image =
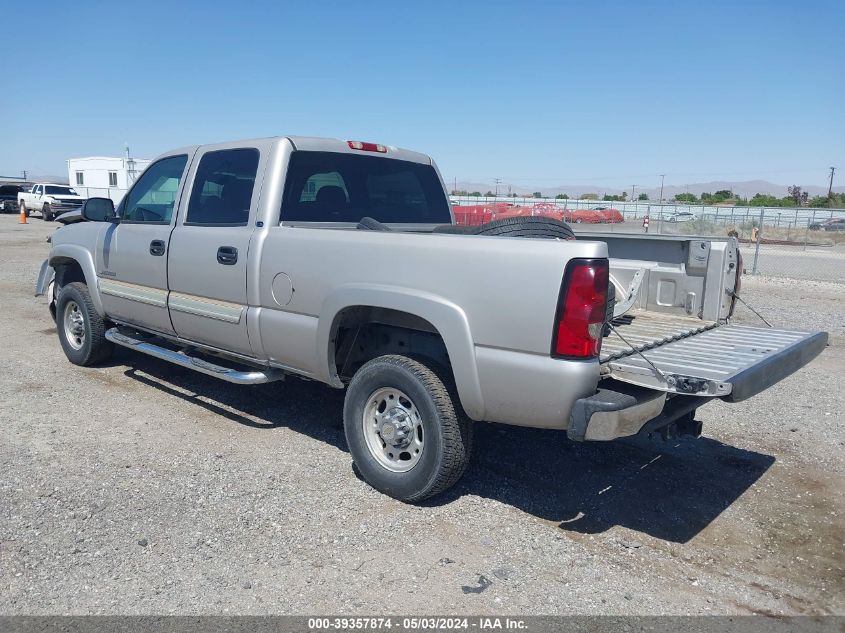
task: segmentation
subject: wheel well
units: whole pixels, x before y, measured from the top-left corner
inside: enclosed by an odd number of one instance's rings
[[[58,295],[58,290],[69,283],[76,282],[87,283],[81,265],[75,260],[70,258],[60,257],[50,262],[55,271],[55,291]]]
[[[451,369],[447,350],[441,335],[429,321],[409,313],[391,309],[368,306],[356,306],[343,309],[335,319],[330,340],[333,353],[331,364],[337,374],[344,382],[348,381],[363,364],[376,357],[388,354],[398,354],[430,358],[445,368]]]

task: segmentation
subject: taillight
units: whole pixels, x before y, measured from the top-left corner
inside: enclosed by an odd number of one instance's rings
[[[348,146],[352,149],[357,150],[374,152],[387,153],[387,147],[383,145],[374,143],[355,141],[347,141]]]
[[[605,321],[609,279],[609,267],[607,259],[574,259],[568,264],[561,289],[551,352],[554,357],[583,358],[597,357],[600,353],[603,325]]]

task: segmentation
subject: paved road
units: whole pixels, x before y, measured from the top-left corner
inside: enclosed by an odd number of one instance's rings
[[[707,434],[702,439],[666,443],[644,440],[604,444],[572,444],[562,433],[478,424],[478,449],[470,472],[452,492],[423,506],[404,505],[376,493],[355,476],[339,424],[343,393],[301,380],[253,387],[238,387],[124,351],[99,368],[82,369],[66,363],[45,306],[31,292],[51,224],[0,216],[0,292],[4,307],[0,340],[0,580],[3,613],[477,613],[841,613],[845,610],[845,578],[842,543],[845,475],[841,339],[804,371],[751,401],[737,405],[711,404],[699,411]],[[778,323],[842,328],[842,298],[832,297],[828,286],[805,288],[754,281],[748,290]]]

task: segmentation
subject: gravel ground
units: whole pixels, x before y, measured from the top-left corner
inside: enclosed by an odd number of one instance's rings
[[[11,216],[0,216],[0,296],[7,316],[0,323],[0,362],[6,370],[0,379],[0,614],[394,613],[646,614],[845,613],[843,398],[839,381],[845,361],[844,286],[746,278],[743,296],[779,326],[830,330],[834,343],[807,368],[750,401],[736,405],[712,404],[699,410],[706,436],[672,443],[640,439],[609,444],[573,444],[561,433],[478,424],[478,450],[469,474],[449,494],[421,507],[404,505],[376,493],[354,475],[340,427],[342,392],[302,380],[240,388],[128,352],[118,352],[110,364],[88,370],[66,362],[44,303],[32,297],[32,286],[52,227],[35,218],[23,227]],[[739,320],[757,319],[742,307]]]

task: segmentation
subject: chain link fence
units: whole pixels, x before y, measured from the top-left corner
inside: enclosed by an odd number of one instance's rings
[[[608,232],[634,234],[682,235],[697,237],[736,237],[739,242],[747,273],[786,278],[823,281],[845,284],[845,209],[782,208],[687,205],[517,198],[453,197],[452,202],[458,224],[480,224],[502,217],[540,215],[561,219],[569,223],[585,238],[591,232]]]

